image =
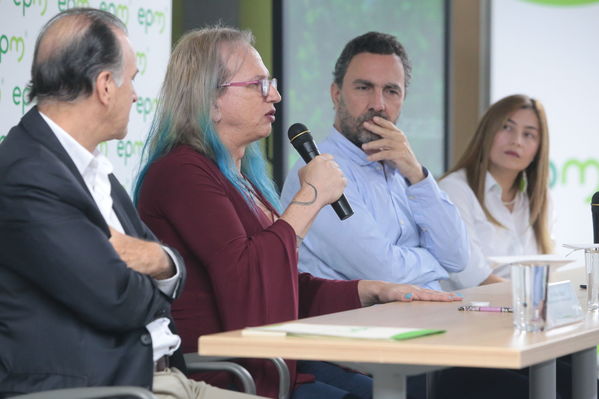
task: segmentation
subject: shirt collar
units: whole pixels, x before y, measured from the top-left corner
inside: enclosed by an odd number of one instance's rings
[[[489,171],[486,172],[485,181],[485,192],[497,191],[497,189],[500,194],[501,192],[501,188],[492,175]]]
[[[331,142],[338,146],[344,155],[352,161],[359,165],[363,166],[375,163],[367,159],[367,155],[362,149],[358,147],[337,130],[334,126],[333,131],[330,137]]]
[[[501,197],[502,192],[502,188],[500,186],[489,171],[487,170],[485,180],[485,193],[495,193]],[[523,182],[523,187],[519,186],[518,190],[516,192],[516,197],[519,197],[526,192],[526,186],[527,182]],[[517,179],[522,179],[521,175]]]
[[[84,176],[85,171],[90,165],[94,159],[94,154],[91,153],[62,128],[42,112],[39,112],[69,156],[82,176]]]

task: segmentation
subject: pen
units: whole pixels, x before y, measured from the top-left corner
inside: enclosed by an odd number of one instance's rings
[[[470,311],[491,312],[513,312],[513,311],[512,307],[508,307],[486,306],[461,306],[457,308],[460,311]]]

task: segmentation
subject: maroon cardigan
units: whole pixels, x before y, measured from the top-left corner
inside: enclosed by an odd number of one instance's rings
[[[152,164],[143,182],[138,206],[141,217],[162,242],[177,249],[185,260],[187,271],[187,281],[182,294],[173,304],[172,311],[185,353],[197,351],[198,336],[207,334],[285,321],[360,307],[356,281],[325,280],[303,273],[298,274],[296,236],[291,226],[281,218],[272,223],[262,211],[253,211],[234,187],[224,176],[213,161],[188,146],[179,146]],[[278,378],[275,368],[267,360],[255,360],[245,363],[256,382],[258,395],[277,397]],[[310,381],[310,376],[296,376],[295,361],[287,361],[292,384]],[[203,378],[214,385],[227,386],[228,380],[217,374],[210,377],[203,374]]]

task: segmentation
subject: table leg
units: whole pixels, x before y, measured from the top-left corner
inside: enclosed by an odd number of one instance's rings
[[[588,349],[572,354],[572,399],[597,399],[597,353],[596,346]]]
[[[352,369],[358,370],[372,375],[373,379],[373,399],[406,399],[407,395],[407,377],[426,373],[433,374],[430,372],[446,368],[443,366],[431,366],[411,365],[372,363],[336,362],[336,363]],[[427,386],[427,394],[431,394],[431,390]]]
[[[436,389],[437,377],[437,373],[436,371],[433,371],[426,373],[426,398],[429,399],[435,399],[436,397]]]
[[[529,370],[529,399],[556,399],[556,363],[555,358],[551,360],[547,361],[531,366]]]
[[[385,367],[381,367],[373,371],[373,399],[406,399],[407,383],[407,378],[405,374],[394,372],[393,368]]]

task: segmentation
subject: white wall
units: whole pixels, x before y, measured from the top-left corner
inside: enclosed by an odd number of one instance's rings
[[[139,156],[156,107],[157,97],[164,75],[170,52],[171,38],[172,5],[170,0],[123,0],[119,1],[81,0],[0,0],[0,141],[31,106],[26,100],[28,82],[30,78],[30,70],[35,42],[40,29],[44,23],[59,12],[76,6],[100,8],[109,11],[121,19],[127,26],[130,39],[136,52],[139,72],[134,83],[140,100],[132,107],[128,135],[124,140],[114,141],[101,144],[100,149],[111,159],[117,176],[126,189],[130,190],[139,164]]]
[[[512,93],[524,93],[541,100],[546,108],[550,132],[551,192],[555,207],[557,219],[553,233],[559,246],[564,243],[589,243],[593,241],[590,205],[591,195],[599,189],[599,69],[599,2],[583,5],[573,6],[562,0],[560,5],[546,5],[544,0],[493,0],[491,22],[491,103]]]

